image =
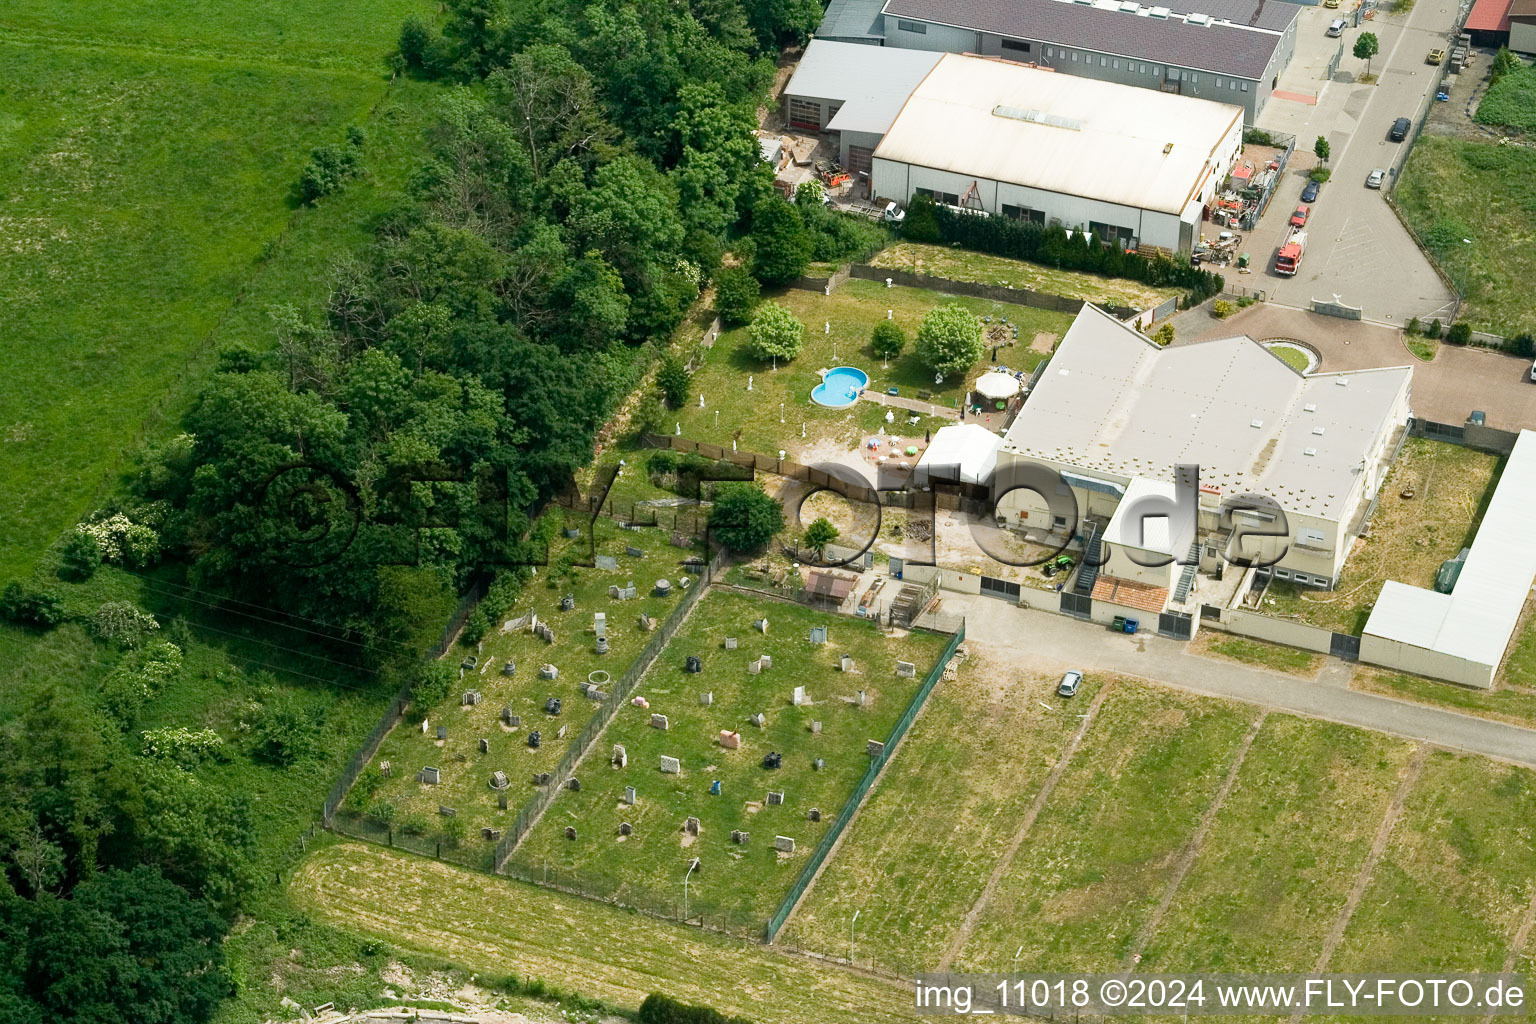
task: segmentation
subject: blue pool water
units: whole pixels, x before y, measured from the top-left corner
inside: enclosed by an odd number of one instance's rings
[[[844,408],[851,405],[857,400],[859,392],[867,386],[869,378],[863,371],[850,367],[838,367],[827,372],[821,384],[815,387],[811,393],[812,400],[820,405],[833,408]]]

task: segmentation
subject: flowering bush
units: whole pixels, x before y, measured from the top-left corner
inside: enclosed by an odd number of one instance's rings
[[[191,768],[219,755],[223,744],[222,738],[212,729],[192,730],[181,726],[171,727],[142,731],[144,756],[171,760],[183,768]]]
[[[159,630],[159,624],[152,614],[141,611],[127,601],[110,601],[102,604],[92,616],[90,627],[92,633],[97,639],[117,645],[126,649],[138,647],[149,634]]]
[[[126,515],[120,512],[105,518],[79,525],[76,529],[95,540],[103,561],[135,568],[150,567],[157,561],[160,553],[160,539],[156,529],[144,522],[135,522]]]
[[[103,686],[102,703],[107,712],[115,718],[122,727],[127,728],[134,720],[145,703],[157,697],[179,674],[182,662],[182,651],[178,646],[167,641],[155,641],[129,655],[108,678]]]

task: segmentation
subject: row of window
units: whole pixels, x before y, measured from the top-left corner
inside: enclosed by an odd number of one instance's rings
[[[1015,205],[1003,204],[1000,211],[1004,216],[1015,219],[1031,221],[1037,224],[1044,225],[1045,221],[1045,212]]]
[[[1164,73],[1164,66],[1116,58],[1047,45],[1043,49],[1045,58],[1093,65],[1097,55],[1098,66],[1115,70],[1126,70],[1133,73],[1146,74],[1161,77]],[[1249,82],[1239,79],[1225,79],[1221,76],[1213,76],[1216,89],[1225,87],[1232,91],[1249,92]],[[1167,71],[1170,80],[1184,79],[1193,84],[1199,84],[1199,72],[1183,72],[1179,69],[1170,67]],[[1004,49],[1016,49],[1022,52],[1029,52],[1029,44],[1004,39],[1001,44]]]
[[[952,206],[959,206],[959,195],[954,193],[949,193],[934,189],[916,188],[913,194],[922,194],[931,197],[935,202]]]
[[[1311,575],[1279,568],[1275,568],[1272,573],[1276,579],[1292,581],[1298,584],[1316,587],[1325,588],[1329,587],[1329,580],[1325,577]]]

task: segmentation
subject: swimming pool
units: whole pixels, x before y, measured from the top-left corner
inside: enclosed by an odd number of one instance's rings
[[[822,383],[815,387],[811,393],[812,400],[822,406],[834,408],[844,408],[853,404],[857,399],[859,394],[868,384],[869,378],[865,372],[851,367],[837,367],[825,373]]]

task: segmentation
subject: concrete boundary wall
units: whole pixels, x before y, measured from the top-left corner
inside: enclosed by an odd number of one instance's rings
[[[1208,617],[1202,619],[1202,624],[1209,628],[1226,631],[1235,634],[1324,654],[1331,653],[1333,632],[1308,624],[1279,619],[1246,610],[1229,608],[1223,611],[1221,621]]]

